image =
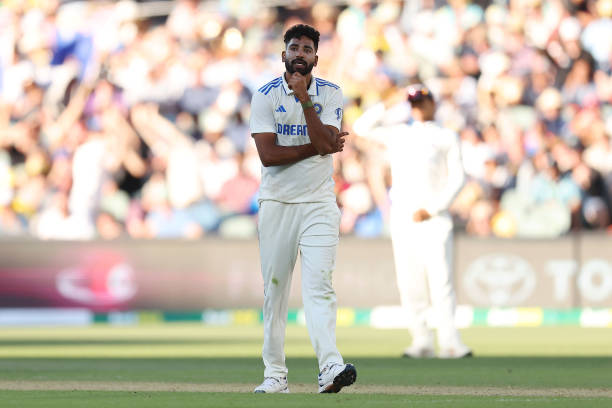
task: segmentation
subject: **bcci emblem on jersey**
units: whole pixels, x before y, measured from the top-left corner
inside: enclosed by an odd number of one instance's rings
[[[314,103],[313,107],[318,116],[319,115],[320,115],[322,111],[322,105],[318,103]]]

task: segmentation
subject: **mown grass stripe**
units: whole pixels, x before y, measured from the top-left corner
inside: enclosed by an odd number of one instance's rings
[[[534,388],[512,387],[474,386],[444,386],[376,385],[355,383],[354,385],[343,389],[342,394],[395,394],[418,395],[458,395],[487,396],[526,396],[541,397],[612,398],[612,388]],[[143,392],[158,391],[185,392],[222,392],[251,393],[253,388],[257,384],[228,383],[224,384],[196,383],[146,382],[123,381],[119,382],[103,381],[0,381],[0,390],[40,391],[60,390],[99,391],[139,391]],[[291,383],[291,393],[315,393],[316,389],[313,384]]]

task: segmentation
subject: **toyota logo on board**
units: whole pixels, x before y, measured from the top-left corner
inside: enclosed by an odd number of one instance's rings
[[[536,276],[535,272],[529,263],[519,256],[507,254],[490,254],[478,258],[468,266],[463,279],[463,283],[467,294],[472,301],[478,305],[497,306],[514,306],[520,304],[530,297],[536,287]]]

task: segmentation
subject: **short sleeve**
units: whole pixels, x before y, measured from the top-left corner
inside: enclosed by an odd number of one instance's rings
[[[325,101],[325,106],[321,113],[320,120],[325,125],[330,125],[335,127],[339,130],[341,129],[341,125],[343,113],[343,96],[342,92],[339,87],[333,91],[326,102]]]
[[[270,102],[270,98],[260,92],[255,92],[252,98],[251,105],[250,128],[251,134],[260,133],[276,133],[276,121],[275,121],[272,107]]]

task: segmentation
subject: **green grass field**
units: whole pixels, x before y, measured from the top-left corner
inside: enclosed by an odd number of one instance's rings
[[[288,327],[286,351],[291,395],[255,395],[250,392],[262,380],[263,366],[260,356],[262,327],[213,327],[179,323],[159,325],[118,326],[100,325],[84,328],[0,328],[0,407],[148,407],[268,407],[272,405],[291,407],[580,407],[612,407],[612,329],[591,329],[571,327],[527,328],[471,328],[463,331],[464,340],[475,350],[476,358],[459,360],[410,360],[397,357],[410,340],[405,330],[379,330],[368,328],[338,328],[338,345],[346,360],[354,363],[358,371],[357,383],[334,395],[316,395],[317,366],[305,327]]]

